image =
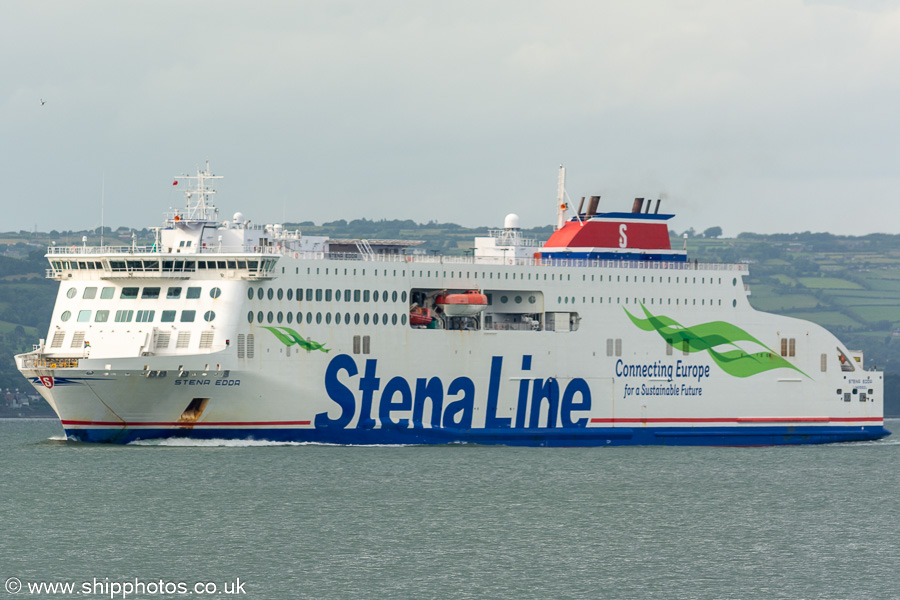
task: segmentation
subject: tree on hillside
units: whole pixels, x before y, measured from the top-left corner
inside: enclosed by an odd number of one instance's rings
[[[722,228],[718,226],[714,226],[707,229],[703,232],[703,237],[708,238],[719,238],[722,234]]]

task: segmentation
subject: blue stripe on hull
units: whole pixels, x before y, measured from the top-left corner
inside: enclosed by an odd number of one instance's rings
[[[116,429],[108,428],[70,428],[65,431],[70,438],[87,442],[127,443],[138,440],[166,438],[267,440],[277,442],[306,442],[357,445],[434,444],[467,443],[491,445],[571,447],[646,445],[697,446],[757,446],[811,444],[872,440],[891,435],[883,426],[810,426],[794,427],[776,426],[772,427],[694,427],[611,428],[455,430],[451,429],[375,429],[371,430],[291,428],[199,428],[195,429],[169,428]]]

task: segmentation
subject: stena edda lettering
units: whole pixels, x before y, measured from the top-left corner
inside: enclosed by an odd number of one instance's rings
[[[472,429],[478,391],[473,380],[465,376],[456,377],[446,384],[440,377],[417,377],[413,383],[398,375],[383,381],[378,372],[378,359],[366,359],[362,370],[351,355],[341,354],[331,359],[325,371],[325,391],[333,405],[330,409],[315,416],[315,428],[348,428],[355,418],[357,429],[392,428],[396,429],[429,428]],[[491,360],[487,396],[484,412],[484,429],[537,428],[579,428],[587,426],[592,394],[587,383],[583,378],[571,378],[563,388],[555,378],[523,378],[519,380],[514,412],[503,411],[506,416],[499,415],[501,379],[504,357],[494,356]],[[531,370],[532,356],[524,355],[521,362],[521,371],[525,374]]]

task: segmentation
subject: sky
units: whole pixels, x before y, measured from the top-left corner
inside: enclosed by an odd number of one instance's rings
[[[721,226],[726,234],[825,231],[841,234],[900,233],[900,0],[650,0],[620,1],[458,0],[454,2],[313,0],[243,1],[5,0],[0,27],[0,201],[5,219],[0,231],[156,226],[167,209],[185,204],[173,177],[209,163],[219,180],[216,199],[223,221],[239,210],[255,223],[381,219],[406,219],[501,227],[506,213],[518,213],[523,228],[555,224],[558,165],[567,169],[567,192],[577,206],[581,196],[601,195],[600,211],[629,211],[635,197],[664,198],[661,212],[674,212],[673,231]]]

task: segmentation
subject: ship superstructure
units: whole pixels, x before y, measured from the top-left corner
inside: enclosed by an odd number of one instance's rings
[[[338,443],[475,443],[540,445],[708,444],[757,445],[875,439],[883,436],[883,373],[866,369],[862,356],[813,323],[754,311],[748,303],[747,265],[689,262],[684,250],[672,249],[659,201],[636,199],[630,212],[600,212],[597,195],[574,211],[564,195],[564,170],[560,174],[557,229],[544,244],[523,237],[515,214],[476,242],[472,256],[436,256],[415,251],[416,241],[334,239],[249,222],[241,212],[221,222],[213,198],[216,178],[207,168],[175,181],[189,184],[186,207],[170,212],[151,245],[50,247],[48,276],[61,283],[49,331],[33,352],[16,356],[18,367],[56,411],[68,436],[78,440],[122,442],[157,437],[247,438]]]

